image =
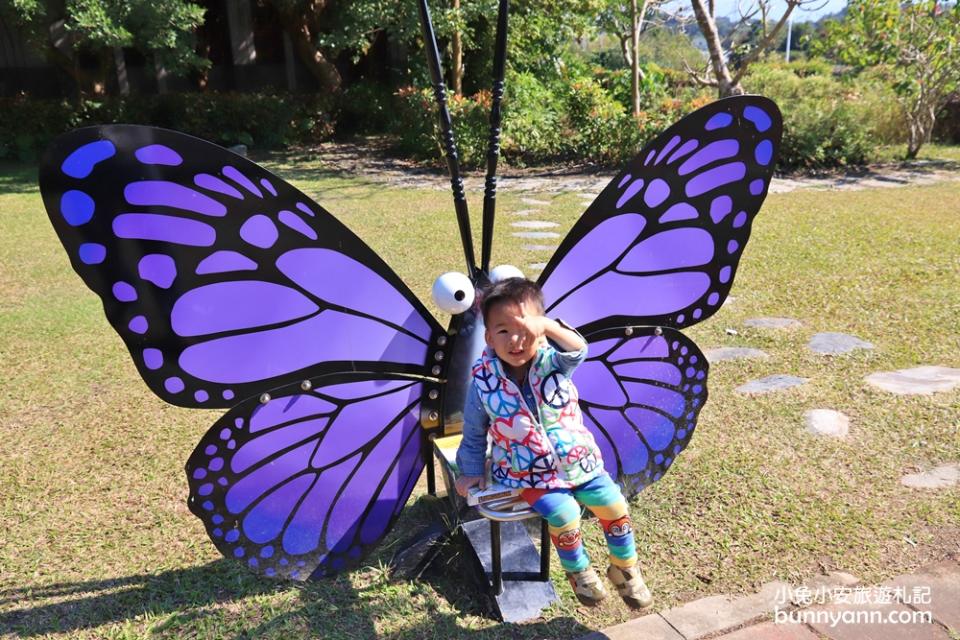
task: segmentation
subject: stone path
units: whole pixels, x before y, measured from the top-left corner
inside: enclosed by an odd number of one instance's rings
[[[955,557],[911,573],[899,576],[881,585],[861,586],[855,576],[840,571],[814,577],[797,587],[780,582],[765,583],[757,593],[744,596],[719,595],[706,597],[674,608],[640,617],[612,627],[583,636],[580,640],[697,640],[704,638],[731,640],[888,640],[948,640],[960,636],[960,564]]]
[[[956,387],[960,386],[960,369],[935,366],[923,366],[915,368],[888,372],[873,373],[865,378],[868,384],[885,391],[901,395],[930,395],[937,392],[949,391]]]
[[[848,435],[850,422],[849,417],[841,412],[830,409],[814,409],[804,413],[805,422],[808,431],[816,435],[838,438],[844,438]]]
[[[826,355],[837,355],[847,353],[859,349],[873,349],[874,345],[859,338],[848,334],[834,332],[816,333],[809,341],[808,346],[814,353]]]
[[[908,487],[922,489],[941,489],[951,487],[960,484],[960,463],[948,463],[936,467],[925,472],[905,475],[901,479],[901,484]]]
[[[805,384],[809,379],[785,374],[774,374],[760,379],[749,382],[736,388],[735,391],[745,394],[761,394],[788,389],[797,386]]]
[[[744,347],[721,347],[704,350],[704,355],[708,362],[712,363],[722,361],[745,359],[767,358],[768,354],[760,349]]]
[[[528,217],[537,214],[551,203],[546,200],[527,197],[520,198],[522,205],[532,208],[515,211],[511,213],[524,219],[509,222],[513,236],[526,239],[559,240],[561,234],[551,231],[529,231],[533,230],[544,230],[559,227],[559,223],[547,221],[528,219]],[[524,244],[523,249],[533,255],[524,257],[524,260],[543,258],[549,258],[557,248],[557,244]],[[539,260],[534,262],[526,262],[526,276],[535,277],[545,268],[547,263]]]
[[[449,179],[444,171],[390,156],[385,140],[370,139],[359,143],[325,143],[312,148],[305,154],[308,160],[321,159],[323,171],[403,187],[450,190]],[[897,187],[960,180],[960,167],[955,163],[943,161],[915,161],[907,163],[886,164],[831,175],[773,178],[769,193],[782,193],[797,190],[854,190]],[[589,204],[618,172],[609,170],[598,171],[589,165],[532,169],[506,169],[498,179],[498,193],[536,192],[539,196],[546,193],[557,194],[575,192],[584,196],[584,205]],[[464,173],[464,183],[467,193],[483,193],[484,173],[475,171]],[[288,162],[297,162],[295,157]]]

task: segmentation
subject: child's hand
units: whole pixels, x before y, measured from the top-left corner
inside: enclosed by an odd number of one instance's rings
[[[523,330],[525,334],[524,344],[538,344],[545,339],[549,326],[555,322],[544,316],[529,316],[523,317],[517,316],[516,320]]]
[[[537,344],[545,342],[547,338],[553,341],[564,351],[577,351],[582,349],[587,345],[580,335],[574,331],[565,327],[555,320],[542,316],[529,316],[516,318],[526,335],[526,340],[531,340]]]
[[[461,476],[456,479],[455,488],[458,494],[463,497],[466,497],[469,489],[474,486],[479,485],[481,489],[485,488],[486,481],[484,476]]]

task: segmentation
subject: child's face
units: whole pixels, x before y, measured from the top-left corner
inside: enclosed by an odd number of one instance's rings
[[[486,325],[485,338],[488,345],[493,348],[500,360],[511,367],[522,367],[531,361],[536,354],[540,341],[528,331],[524,323],[525,318],[541,316],[543,311],[535,301],[525,301],[518,304],[511,301],[496,305],[489,310]]]

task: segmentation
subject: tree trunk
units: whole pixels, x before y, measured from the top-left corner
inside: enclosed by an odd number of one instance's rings
[[[116,71],[118,91],[121,96],[126,96],[130,94],[130,87],[125,60],[124,53],[122,47],[116,46],[113,49],[114,60]]]
[[[63,70],[74,82],[79,95],[81,99],[86,96],[103,96],[106,92],[106,78],[112,57],[112,50],[106,48],[96,53],[97,66],[95,70],[80,68],[72,39],[64,27],[65,19],[59,19],[50,23],[43,37],[39,43],[43,48],[47,61]]]
[[[631,51],[631,85],[633,114],[635,117],[639,116],[640,110],[640,85],[639,62],[637,54],[639,46],[639,39],[640,23],[642,20],[642,15],[638,15],[638,11],[637,0],[631,0],[631,39],[630,43]],[[644,9],[646,6],[646,0],[644,0]]]
[[[931,139],[933,130],[936,120],[936,107],[931,105],[924,104],[919,106],[916,112],[907,113],[910,121],[909,124],[908,147],[906,155],[906,159],[915,159],[923,145],[929,143]]]
[[[322,91],[334,93],[340,92],[342,79],[337,69],[314,44],[314,36],[310,27],[311,21],[319,22],[320,15],[326,6],[326,0],[311,0],[303,11],[299,11],[292,6],[286,6],[280,3],[273,3],[284,31],[289,34],[294,49],[298,57],[318,83]]]
[[[452,56],[452,86],[454,94],[458,96],[462,96],[463,64],[463,51],[461,35],[457,27],[453,33],[451,41]],[[451,7],[457,12],[460,7],[460,0],[452,0]]]
[[[716,80],[720,98],[736,95],[741,95],[745,92],[739,82],[733,80],[724,58],[722,47],[715,21],[704,5],[703,0],[691,0],[692,6],[698,26],[706,41],[712,69]]]

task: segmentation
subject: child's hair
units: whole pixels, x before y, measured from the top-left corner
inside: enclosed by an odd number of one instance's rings
[[[541,289],[535,282],[521,277],[515,277],[502,280],[492,285],[481,294],[481,309],[485,324],[490,310],[496,305],[506,303],[514,303],[518,305],[524,302],[535,302],[542,314],[544,307],[544,301]]]

